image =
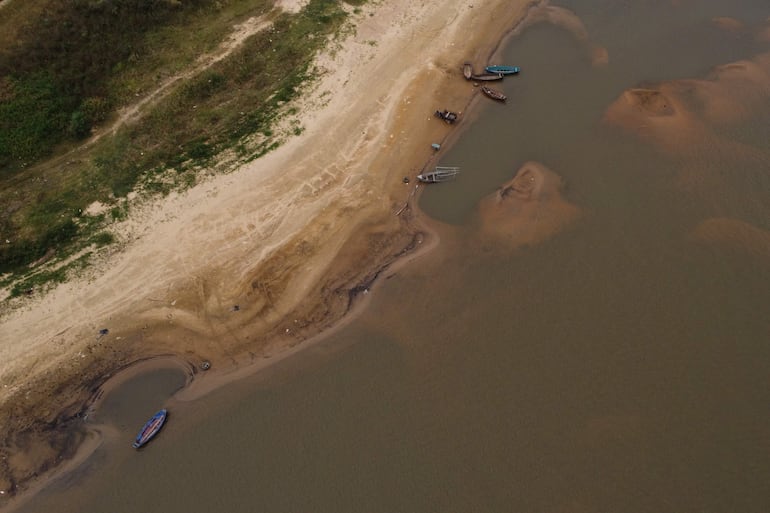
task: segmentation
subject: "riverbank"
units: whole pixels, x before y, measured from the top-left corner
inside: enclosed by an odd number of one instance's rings
[[[176,355],[197,368],[204,359],[225,374],[287,352],[337,323],[383,271],[418,248],[424,238],[409,209],[396,215],[413,194],[414,178],[433,156],[430,143],[443,142],[458,129],[437,121],[432,114],[438,107],[464,111],[476,95],[472,84],[461,79],[462,62],[471,61],[480,67],[526,11],[529,3],[494,0],[477,3],[400,0],[364,8],[357,16],[355,33],[317,61],[323,74],[297,110],[303,132],[278,150],[226,176],[216,176],[187,192],[144,207],[117,229],[124,244],[92,273],[60,287],[47,296],[20,309],[3,319],[0,380],[5,392],[1,403],[6,436],[0,488],[11,496],[61,461],[69,439],[54,441],[47,434],[73,426],[108,376],[137,360],[164,354]],[[30,446],[44,444],[45,451],[29,451]],[[30,461],[32,452],[43,456]]]

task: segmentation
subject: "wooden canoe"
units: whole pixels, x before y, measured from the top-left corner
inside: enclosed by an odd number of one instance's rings
[[[498,101],[505,102],[507,98],[505,94],[500,91],[490,88],[486,86],[482,86],[481,89],[484,94],[489,97],[493,99]]]
[[[505,76],[501,74],[487,73],[476,75],[471,75],[471,80],[476,81],[495,81],[502,80]]]
[[[454,179],[458,175],[460,170],[459,167],[441,166],[437,166],[433,171],[425,172],[417,175],[418,180],[427,183],[438,183],[450,181]]]
[[[143,427],[140,431],[132,445],[134,448],[138,449],[143,446],[158,433],[166,420],[167,414],[167,409],[162,409],[155,414]]]

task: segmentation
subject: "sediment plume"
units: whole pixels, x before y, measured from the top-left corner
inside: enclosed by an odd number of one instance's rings
[[[606,121],[635,130],[645,119],[665,117],[671,118],[666,122],[675,122],[693,125],[702,120],[715,123],[727,123],[745,120],[756,112],[757,107],[765,105],[770,94],[770,53],[763,53],[749,60],[743,60],[716,67],[706,79],[685,79],[666,82],[644,88],[635,88],[625,91],[618,100],[609,107],[605,114]],[[658,123],[644,128],[662,128],[666,124]]]
[[[513,34],[519,34],[527,28],[540,23],[548,23],[559,27],[571,34],[587,49],[587,54],[594,66],[602,66],[609,63],[609,52],[603,47],[593,42],[587,29],[581,19],[572,11],[567,8],[549,5],[549,1],[545,1],[530,9],[527,15],[517,27]]]
[[[605,112],[604,121],[635,131],[643,129],[645,133],[657,133],[660,143],[665,143],[670,129],[675,128],[681,132],[701,132],[705,123],[736,123],[749,119],[767,104],[770,93],[770,53],[763,53],[749,60],[743,60],[716,67],[707,78],[674,80],[645,88],[628,89]]]
[[[740,21],[734,18],[728,17],[716,17],[712,19],[712,23],[718,28],[725,31],[732,32],[741,32],[744,28],[744,24]]]
[[[716,245],[740,250],[758,257],[766,259],[770,258],[770,231],[762,229],[744,221],[731,218],[711,218],[702,222],[689,234],[688,239],[696,243]]]
[[[674,80],[642,88],[635,88],[627,90],[607,108],[603,117],[604,122],[633,132],[663,149],[677,155],[695,155],[718,146],[738,148],[735,144],[715,134],[712,128],[716,125],[728,125],[746,121],[763,112],[770,98],[770,53],[765,53],[748,60],[743,60],[716,67],[707,78]]]
[[[650,87],[634,88],[624,91],[618,99],[611,104],[605,112],[603,119],[605,123],[624,128],[668,150],[675,151],[688,145],[694,140],[704,137],[702,125],[691,111],[687,109],[682,98],[681,83],[669,82]]]
[[[770,18],[768,18],[763,25],[763,26],[757,34],[756,39],[761,42],[770,42]]]
[[[707,79],[683,81],[692,88],[692,94],[697,104],[702,106],[702,115],[705,121],[713,124],[737,123],[751,118],[759,109],[767,104],[770,97],[770,53],[758,56],[753,59],[740,61],[717,67]]]
[[[717,129],[736,125],[767,114],[770,97],[770,53],[716,67],[705,79],[679,79],[624,91],[605,111],[603,121],[609,125],[626,129],[681,162],[676,184],[684,190],[697,193],[715,205],[721,205],[724,192],[740,187],[745,183],[760,183],[763,179],[756,174],[770,163],[770,154],[767,150],[730,137],[729,132]],[[747,204],[754,200],[747,198]]]
[[[539,162],[527,162],[517,172],[514,178],[505,184],[493,194],[483,199],[479,206],[479,235],[485,243],[490,240],[495,241],[495,246],[507,250],[542,242],[558,232],[579,216],[580,210],[562,197],[563,181],[557,174]]]

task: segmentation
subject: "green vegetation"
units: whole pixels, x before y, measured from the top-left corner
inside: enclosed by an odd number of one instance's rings
[[[55,255],[59,258],[89,244],[104,245],[113,241],[111,233],[101,231],[104,223],[126,218],[126,205],[115,200],[135,190],[158,194],[195,184],[199,170],[212,167],[223,150],[233,149],[241,162],[257,158],[278,146],[285,135],[302,133],[301,125],[293,124],[288,134],[275,134],[275,122],[286,113],[285,104],[295,98],[311,75],[312,58],[341,28],[347,16],[341,0],[311,0],[301,12],[293,15],[272,10],[271,0],[123,0],[119,2],[84,0],[27,0],[23,11],[11,3],[0,21],[0,273],[19,277],[30,272],[30,265]],[[194,66],[199,55],[214,51],[235,25],[257,15],[272,19],[272,25],[250,37],[232,54],[169,89],[147,108],[139,119],[87,146],[81,143],[96,130],[115,120],[117,110],[158,89],[163,82]],[[64,280],[66,267],[51,271],[36,270],[33,282]],[[107,216],[83,216],[84,209],[95,200],[113,206]],[[28,289],[29,277],[13,286],[14,295]],[[347,5],[363,5],[364,0],[347,0]]]
[[[94,124],[102,120],[115,98],[107,86],[113,70],[150,51],[146,36],[156,28],[183,22],[183,18],[201,7],[203,0],[192,0],[176,3],[168,1],[126,0],[119,2],[95,2],[84,0],[47,0],[42,15],[26,21],[24,30],[19,33],[20,41],[0,55],[0,76],[5,77],[3,101],[0,111],[0,168],[7,172],[19,171],[19,164],[28,163],[50,154],[54,146],[68,138],[78,138],[87,135]]]

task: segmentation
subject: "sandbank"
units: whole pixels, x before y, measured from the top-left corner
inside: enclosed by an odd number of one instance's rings
[[[445,142],[455,129],[437,121],[431,113],[439,107],[465,112],[477,94],[472,84],[461,79],[464,60],[483,65],[534,3],[526,1],[484,0],[470,4],[456,0],[395,1],[366,5],[354,18],[356,32],[316,60],[319,78],[298,105],[303,133],[269,154],[226,175],[213,175],[193,189],[152,204],[133,205],[131,218],[115,227],[121,246],[88,273],[6,314],[0,327],[2,433],[0,487],[6,498],[29,485],[40,469],[7,463],[25,456],[18,448],[40,443],[51,457],[39,465],[51,469],[65,451],[61,444],[47,439],[48,430],[66,429],[79,421],[108,377],[134,362],[160,355],[174,355],[196,370],[204,359],[213,365],[207,386],[190,388],[190,397],[262,366],[266,360],[290,354],[347,317],[379,276],[432,242],[414,209],[403,207],[414,195],[414,178],[433,156],[431,142]]]

